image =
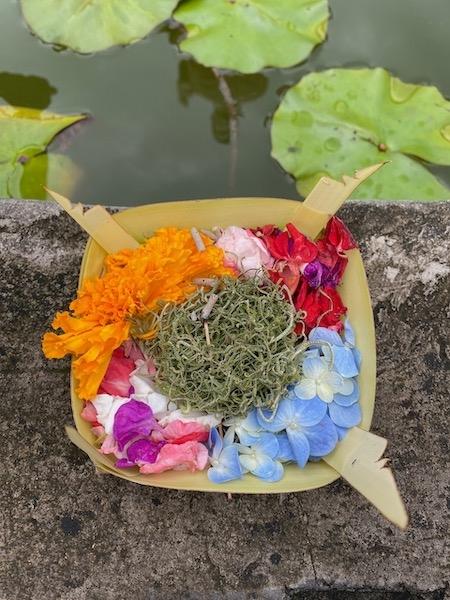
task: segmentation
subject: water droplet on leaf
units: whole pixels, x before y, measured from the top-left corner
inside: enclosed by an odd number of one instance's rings
[[[396,78],[391,78],[390,83],[390,93],[391,97],[394,102],[401,103],[405,102],[410,99],[415,92],[419,89],[419,86],[412,84],[407,84]]]
[[[342,114],[346,112],[348,108],[348,106],[346,102],[342,101],[339,101],[335,103],[334,107],[337,113]]]
[[[324,146],[326,150],[334,152],[341,148],[341,143],[339,139],[334,137],[330,137],[325,141]]]

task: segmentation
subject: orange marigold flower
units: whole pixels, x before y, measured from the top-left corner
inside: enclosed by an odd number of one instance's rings
[[[188,229],[165,228],[159,230],[136,250],[127,249],[107,257],[105,261],[105,272],[103,276],[92,280],[86,280],[78,292],[77,297],[70,305],[70,312],[57,313],[52,325],[55,330],[61,329],[63,333],[45,333],[43,340],[43,349],[47,358],[61,358],[68,354],[77,357],[73,364],[75,376],[78,382],[77,393],[80,398],[87,400],[95,396],[108,366],[113,351],[129,337],[130,318],[156,310],[166,302],[180,303],[196,290],[192,280],[198,277],[233,276],[233,271],[224,266],[224,253],[207,238],[203,237],[206,249],[199,252]]]

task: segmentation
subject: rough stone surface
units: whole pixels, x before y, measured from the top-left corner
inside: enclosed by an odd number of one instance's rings
[[[449,289],[449,238],[450,204],[351,204],[341,213],[361,244],[373,299],[378,345],[378,389],[373,431],[390,439],[389,454],[412,521],[406,532],[398,531],[343,481],[306,493],[279,496],[235,497],[154,489],[130,484],[113,477],[96,475],[90,462],[63,434],[64,425],[71,422],[68,360],[47,362],[40,352],[40,339],[56,310],[64,308],[75,293],[81,255],[86,238],[72,221],[52,204],[4,201],[0,203],[1,306],[0,362],[2,466],[0,477],[0,600],[134,600],[278,598],[398,600],[444,598],[449,580],[448,525],[449,485],[448,456],[448,359],[446,347]]]

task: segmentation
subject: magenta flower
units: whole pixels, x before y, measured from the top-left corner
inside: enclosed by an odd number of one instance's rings
[[[123,451],[125,447],[128,443],[136,438],[149,436],[153,429],[158,427],[157,422],[150,407],[145,403],[135,400],[130,400],[119,408],[115,416],[113,431],[114,438],[117,440],[119,450]]]
[[[116,463],[116,467],[121,468],[129,468],[136,465],[141,466],[145,464],[154,464],[161,449],[165,443],[164,441],[158,442],[154,442],[148,439],[140,439],[131,443],[126,450],[126,457],[119,459]]]
[[[316,259],[306,265],[303,271],[304,276],[311,288],[317,289],[323,282],[322,279],[324,271],[323,265]]]

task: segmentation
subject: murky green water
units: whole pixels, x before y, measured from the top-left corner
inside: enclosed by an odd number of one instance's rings
[[[31,35],[22,21],[17,2],[9,0],[0,0],[0,102],[50,109],[64,113],[88,112],[93,118],[59,138],[52,148],[68,155],[80,168],[82,175],[72,199],[90,203],[129,205],[176,199],[229,196],[276,196],[298,198],[294,184],[271,157],[268,120],[278,104],[281,91],[309,71],[339,66],[383,66],[407,82],[434,84],[450,97],[449,42],[450,0],[330,0],[333,16],[329,27],[328,40],[316,49],[308,61],[299,67],[287,70],[269,70],[255,76],[234,76],[229,79],[230,88],[240,105],[236,148],[229,144],[228,115],[212,71],[194,64],[170,42],[170,30],[163,30],[130,47],[118,48],[90,57],[79,56],[69,52],[56,52]],[[437,167],[431,169],[450,185],[450,169]]]

